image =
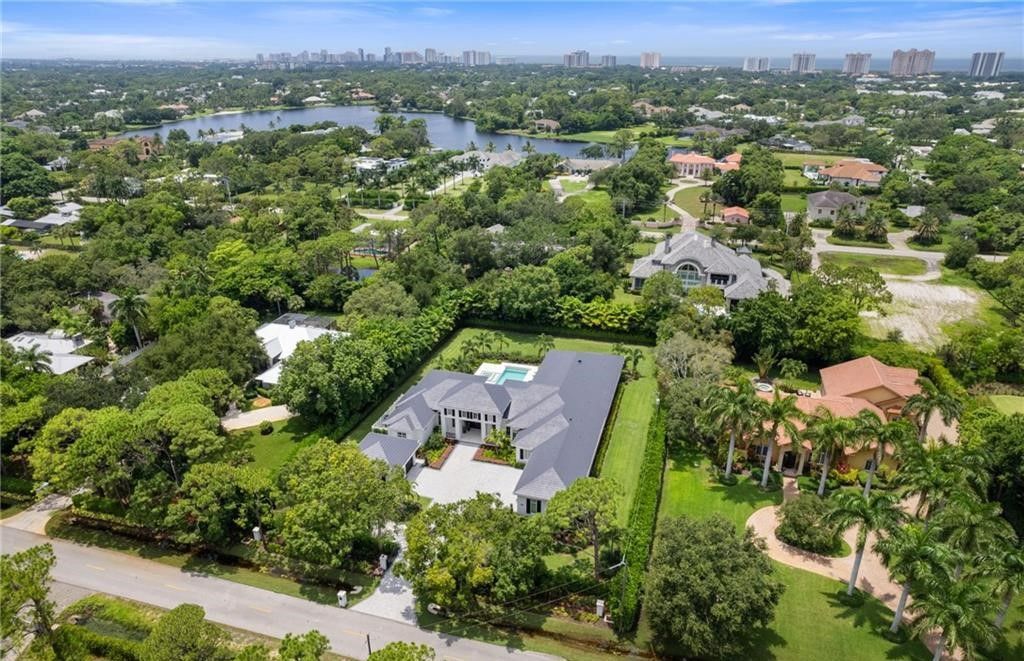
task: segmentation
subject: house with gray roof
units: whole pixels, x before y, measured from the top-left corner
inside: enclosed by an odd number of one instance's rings
[[[366,455],[409,470],[416,450],[438,429],[449,440],[474,445],[482,445],[493,430],[502,430],[511,437],[517,460],[525,465],[514,491],[519,514],[542,513],[551,497],[577,479],[590,474],[618,385],[624,360],[618,355],[553,350],[548,352],[531,381],[506,380],[502,383],[487,383],[488,375],[476,375],[440,370],[432,370],[416,385],[399,398],[373,426],[372,432],[362,439],[360,447]]]
[[[861,217],[867,212],[867,200],[863,197],[859,197],[844,191],[830,190],[807,194],[807,216],[810,221],[823,219],[833,221],[837,218],[840,210],[848,207],[854,216]]]
[[[659,272],[668,271],[678,276],[687,290],[700,286],[716,286],[722,290],[726,300],[730,305],[755,297],[763,291],[774,287],[786,293],[789,284],[779,275],[762,268],[761,264],[749,254],[749,250],[736,251],[710,237],[690,231],[675,235],[667,234],[665,241],[659,243],[651,255],[635,260],[630,275],[633,290],[640,290],[647,279]]]

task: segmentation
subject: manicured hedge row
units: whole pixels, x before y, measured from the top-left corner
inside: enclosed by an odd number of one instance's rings
[[[461,323],[463,327],[475,327],[524,333],[537,334],[548,334],[553,336],[611,342],[621,342],[625,344],[635,344],[649,346],[654,346],[656,338],[638,333],[619,333],[588,328],[569,328],[538,324],[530,324],[475,318],[464,318]]]
[[[84,627],[75,625],[62,625],[54,633],[53,645],[58,659],[71,659],[84,657],[83,651],[94,657],[116,661],[140,661],[142,657],[141,643],[133,641],[99,634]]]
[[[0,491],[0,500],[12,503],[25,503],[33,501],[33,497],[28,495],[6,491]]]
[[[664,413],[659,405],[650,426],[639,477],[639,483],[624,536],[623,549],[626,560],[625,586],[622,592],[622,598],[615,611],[615,627],[621,634],[635,629],[639,616],[642,586],[654,536],[663,477],[665,456],[665,424]]]

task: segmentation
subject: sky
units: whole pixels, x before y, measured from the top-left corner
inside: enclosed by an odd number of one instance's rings
[[[939,58],[963,58],[978,50],[1004,50],[1009,60],[1024,57],[1024,1],[944,1],[914,2],[905,0],[842,2],[795,0],[636,2],[575,2],[568,0],[501,2],[389,1],[385,3],[347,2],[216,2],[180,0],[108,0],[100,2],[60,2],[3,0],[0,10],[0,57],[11,58],[152,59],[253,59],[257,53],[327,49],[330,53],[360,48],[380,54],[387,45],[397,51],[433,48],[455,54],[467,49],[490,50],[494,56],[556,55],[576,49],[587,49],[593,58],[605,54],[636,57],[642,51],[659,51],[665,56],[711,57],[761,55],[785,58],[797,51],[815,52],[821,57],[839,57],[848,52],[866,52],[887,60],[894,48],[932,48]]]

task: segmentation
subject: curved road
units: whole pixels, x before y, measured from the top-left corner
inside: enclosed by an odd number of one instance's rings
[[[367,640],[374,651],[390,642],[401,641],[426,644],[436,651],[439,659],[466,661],[486,661],[505,658],[550,659],[555,657],[427,631],[391,620],[266,591],[203,574],[184,570],[102,548],[80,545],[12,527],[16,515],[0,526],[0,547],[4,553],[17,552],[42,543],[52,543],[57,561],[51,576],[56,583],[126,598],[168,609],[183,603],[194,603],[204,607],[208,620],[232,627],[281,639],[288,633],[302,633],[316,628],[329,639],[332,651],[350,658],[365,659],[368,655]]]

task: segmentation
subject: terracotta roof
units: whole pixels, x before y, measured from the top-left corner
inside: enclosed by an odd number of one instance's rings
[[[710,157],[694,153],[676,153],[671,156],[669,160],[671,163],[682,164],[708,164],[712,165],[716,164],[716,161]]]
[[[854,179],[872,182],[879,182],[881,178],[888,170],[882,166],[869,162],[865,162],[854,160],[842,160],[831,167],[818,170],[819,174],[828,176],[833,178]]]
[[[717,169],[721,172],[733,171],[738,170],[740,166],[739,163],[731,162],[719,162],[715,164]]]
[[[848,418],[856,417],[861,411],[868,410],[878,416],[881,420],[886,420],[882,410],[870,402],[862,398],[830,395],[821,395],[812,396],[798,396],[796,403],[798,409],[808,416],[814,416],[821,407],[831,412],[834,416]],[[776,442],[779,446],[790,445],[791,440],[783,429],[779,429]],[[757,395],[763,399],[771,401],[774,394],[758,391]],[[806,423],[798,420],[793,422],[797,429],[803,431],[806,427]],[[813,445],[810,440],[804,439],[801,444],[803,448],[812,449]],[[856,450],[851,449],[848,454]]]
[[[723,159],[721,159],[725,162],[732,163],[740,163],[742,160],[742,154],[738,152],[735,152],[730,154]]]
[[[749,218],[749,212],[745,208],[737,206],[733,206],[722,209],[722,216],[724,217],[732,215],[738,215],[744,218]]]
[[[917,370],[910,368],[891,367],[870,356],[860,358],[824,368],[820,372],[823,392],[831,396],[849,396],[879,387],[883,387],[904,398],[920,393],[920,388],[916,382],[919,375]]]

